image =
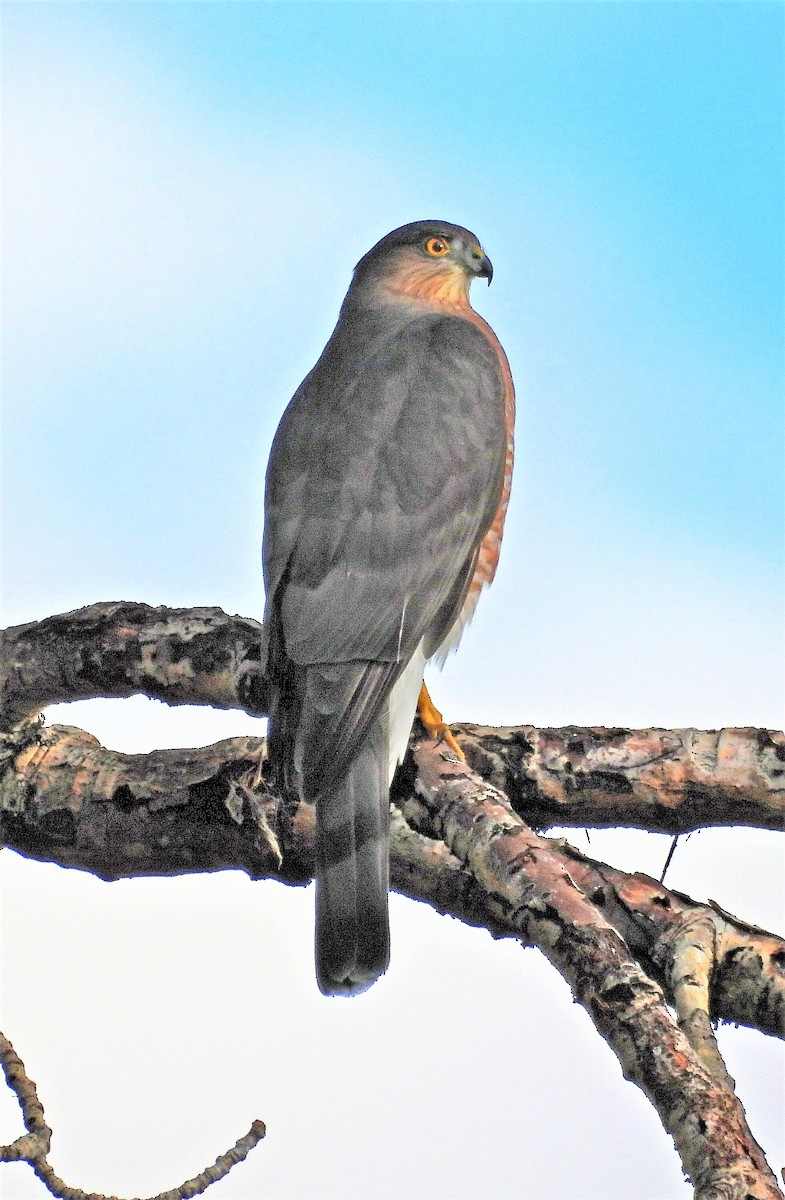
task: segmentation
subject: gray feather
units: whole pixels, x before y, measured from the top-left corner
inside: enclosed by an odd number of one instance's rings
[[[495,350],[477,328],[464,319],[393,304],[365,309],[353,304],[351,288],[335,331],[321,357],[288,406],[275,437],[267,473],[264,566],[267,597],[262,655],[271,689],[269,758],[279,783],[317,805],[317,975],[321,990],[332,995],[363,991],[386,968],[389,957],[387,902],[390,739],[388,704],[390,693],[413,654],[438,647],[459,613],[474,570],[478,547],[499,506],[505,464],[504,385]]]
[[[316,967],[319,986],[323,993],[351,995],[366,990],[389,964],[388,873],[389,782],[387,772],[387,741],[383,720],[377,718],[341,779],[316,798],[317,824],[316,849],[317,882],[316,897]]]
[[[439,630],[431,628],[457,575],[462,574],[495,513],[501,492],[506,444],[500,373],[494,351],[480,332],[462,318],[428,314],[383,337],[381,329],[360,362],[352,351],[355,334],[338,329],[319,363],[292,400],[274,442],[268,473],[265,560],[269,600],[285,572],[288,584],[279,598],[289,657],[300,663],[393,659],[410,654],[424,636],[437,641]],[[406,605],[406,619],[401,638],[400,615]]]

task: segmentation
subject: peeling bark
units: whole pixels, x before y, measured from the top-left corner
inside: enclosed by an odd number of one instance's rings
[[[539,729],[529,726],[495,729],[462,723],[453,729],[473,769],[507,793],[514,808],[537,828],[583,825],[593,827],[622,826],[676,834],[712,826],[741,825],[774,830],[785,829],[785,733],[749,728],[713,731],[645,729],[641,730],[570,727],[563,729]]]
[[[674,1141],[700,1200],[766,1200],[782,1195],[751,1133],[715,1040],[712,1021],[727,1020],[785,1037],[785,941],[724,912],[716,903],[700,904],[644,875],[624,873],[534,831],[552,825],[622,825],[675,833],[710,825],[739,824],[781,830],[785,816],[785,736],[766,730],[495,729],[466,725],[456,730],[469,764],[451,763],[436,744],[420,738],[394,781],[391,818],[391,877],[395,889],[476,926],[538,946],[568,982],[630,1079],[646,1093]],[[309,880],[313,869],[314,814],[309,806],[275,795],[265,776],[262,738],[233,738],[205,748],[126,755],[106,750],[90,733],[66,726],[43,727],[35,714],[54,701],[144,693],[170,703],[198,703],[264,714],[267,691],[258,656],[260,625],[210,607],[183,611],[116,602],[98,605],[5,632],[0,660],[0,833],[3,843],[28,856],[86,870],[106,879],[231,869],[292,884]]]
[[[105,602],[5,630],[0,651],[0,720],[5,728],[30,718],[51,703],[105,697],[126,697],[139,693],[173,704],[205,704],[220,708],[239,708],[256,715],[266,713],[267,691],[258,660],[262,625],[252,619],[226,615],[220,608],[173,609],[129,602]]]
[[[597,905],[580,888],[549,840],[538,837],[513,811],[506,797],[460,764],[444,762],[433,742],[421,741],[414,752],[418,768],[417,793],[452,853],[467,866],[486,892],[502,901],[521,936],[539,947],[570,984],[574,993],[618,1058],[625,1077],[641,1088],[655,1107],[666,1130],[672,1135],[686,1173],[694,1184],[698,1200],[751,1200],[781,1196],[776,1181],[747,1125],[744,1111],[718,1055],[708,1063],[669,1014],[664,993],[636,962],[625,943]]]
[[[758,729],[693,730],[636,730],[591,728],[539,729],[529,726],[496,729],[466,724],[453,728],[473,769],[508,795],[515,809],[535,828],[621,826],[675,834],[716,825],[738,825],[775,830],[785,829],[785,733]],[[53,702],[143,694],[173,704],[207,704],[221,709],[237,708],[259,717],[267,712],[267,686],[259,663],[260,624],[250,619],[227,615],[218,608],[173,609],[128,602],[105,602],[6,630],[0,648],[0,725],[9,731]]]

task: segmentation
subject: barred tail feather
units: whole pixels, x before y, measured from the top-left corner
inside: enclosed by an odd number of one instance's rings
[[[354,995],[366,990],[387,968],[389,961],[388,886],[389,787],[386,718],[381,714],[370,728],[345,773],[316,798],[316,968],[319,987],[324,994]]]

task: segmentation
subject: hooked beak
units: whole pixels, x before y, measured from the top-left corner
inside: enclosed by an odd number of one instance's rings
[[[491,262],[480,246],[475,246],[471,251],[471,268],[474,274],[480,277],[487,279],[489,287],[493,276],[493,267]]]

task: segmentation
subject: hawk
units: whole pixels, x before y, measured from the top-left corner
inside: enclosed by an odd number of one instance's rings
[[[322,993],[351,995],[366,990],[389,963],[388,882],[389,787],[397,765],[404,757],[417,705],[430,733],[451,739],[422,682],[426,661],[443,660],[460,639],[482,589],[495,574],[511,483],[513,456],[514,388],[506,355],[490,327],[469,304],[469,287],[474,278],[492,279],[492,265],[473,233],[445,221],[418,221],[391,231],[359,261],[328,345],[284,412],[273,442],[266,479],[263,558],[266,593],[262,659],[270,685],[269,762],[276,784],[316,806],[316,972]]]

